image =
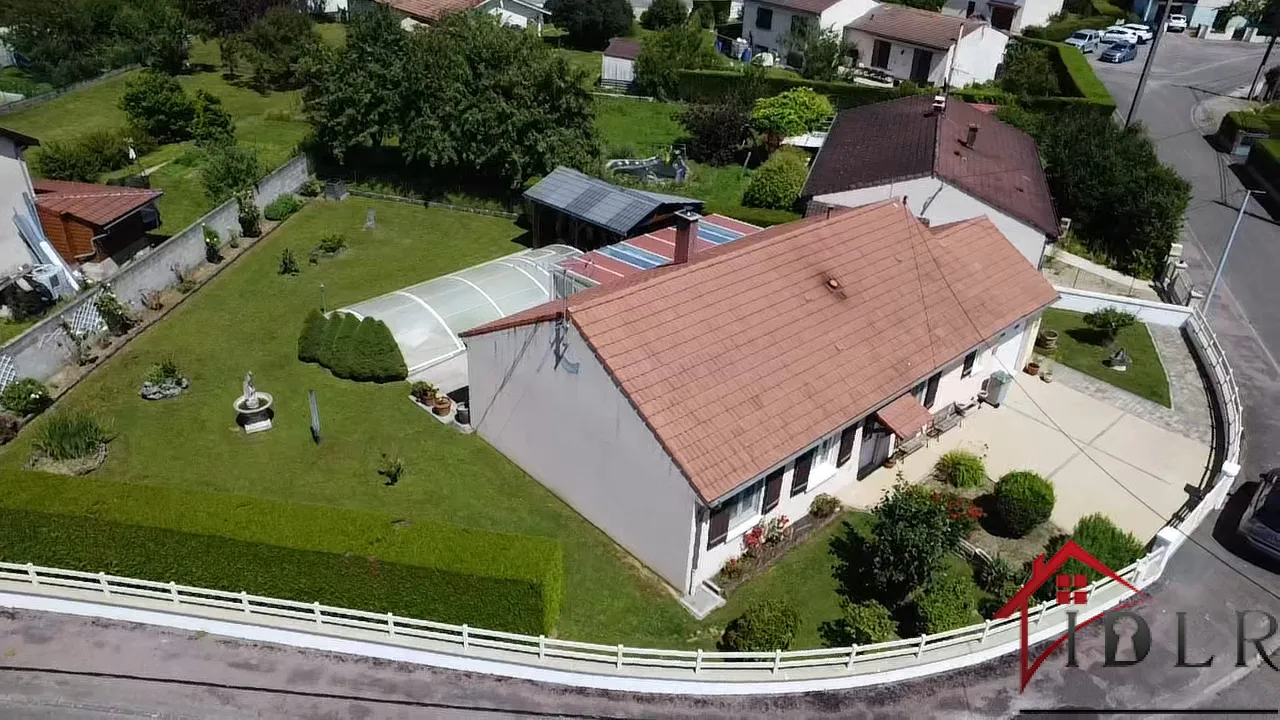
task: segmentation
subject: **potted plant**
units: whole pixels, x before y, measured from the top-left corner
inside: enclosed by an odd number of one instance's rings
[[[1040,332],[1037,344],[1042,348],[1049,351],[1053,351],[1057,348],[1059,337],[1059,331],[1047,329]]]
[[[451,411],[453,403],[446,393],[441,392],[437,389],[435,396],[433,397],[431,406],[434,414],[441,417],[447,416]]]
[[[414,382],[411,386],[411,398],[417,403],[425,408],[430,408],[433,404],[434,398],[438,391],[436,387],[432,383],[426,382]]]
[[[899,458],[898,457],[899,454],[896,452],[887,457],[883,464],[884,468],[893,468],[896,464]]]
[[[1039,374],[1041,368],[1040,363],[1036,360],[1034,360],[1025,366],[1024,370],[1028,375],[1035,376]]]

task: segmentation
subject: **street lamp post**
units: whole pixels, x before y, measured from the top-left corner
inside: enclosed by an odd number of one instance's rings
[[[1250,198],[1255,194],[1260,194],[1264,191],[1246,190],[1244,198],[1219,261],[1212,281],[1202,306],[1207,314],[1211,311],[1213,299],[1221,280],[1231,248],[1244,216]]]

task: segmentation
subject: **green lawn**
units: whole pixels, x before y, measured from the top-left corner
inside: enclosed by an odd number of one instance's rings
[[[180,82],[190,93],[201,88],[219,97],[235,119],[237,139],[244,145],[254,148],[267,168],[277,167],[295,154],[297,144],[309,133],[309,126],[301,116],[301,96],[297,91],[261,94],[227,81],[221,74],[219,49],[216,42],[196,42],[191,51],[191,63],[198,71],[178,77]],[[117,104],[132,73],[127,73],[19,112],[4,117],[4,126],[34,136],[43,141],[66,141],[91,131],[123,127],[127,120]],[[187,226],[214,206],[205,198],[197,167],[168,164],[152,173],[152,186],[165,192],[159,203],[163,223],[159,234],[171,234]],[[154,168],[179,156],[192,147],[189,143],[164,147],[139,159],[142,168]],[[38,165],[38,147],[27,153],[34,170]],[[342,27],[324,24],[321,28]],[[337,36],[332,30],[325,37]]]
[[[1116,372],[1103,364],[1114,350],[1101,342],[1094,331],[1085,325],[1082,313],[1053,309],[1047,309],[1043,316],[1041,330],[1055,330],[1059,332],[1058,348],[1053,355],[1054,360],[1089,375],[1167,407],[1171,407],[1168,381],[1150,334],[1145,325],[1139,322],[1121,331],[1115,340],[1114,347],[1123,347],[1132,359],[1127,372]]]
[[[21,322],[17,322],[9,320],[0,320],[0,345],[17,336],[39,321],[38,319]]]

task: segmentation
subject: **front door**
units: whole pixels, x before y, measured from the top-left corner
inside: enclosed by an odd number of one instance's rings
[[[914,51],[910,76],[910,79],[920,85],[924,85],[928,83],[932,62],[933,52],[917,48]]]
[[[889,458],[890,436],[889,431],[874,418],[866,420],[864,427],[858,469],[858,479],[862,478],[882,465]]]

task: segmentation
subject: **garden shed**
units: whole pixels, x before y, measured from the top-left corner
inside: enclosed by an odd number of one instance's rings
[[[558,167],[525,192],[534,246],[559,242],[585,250],[591,250],[673,224],[676,211],[683,210],[702,212],[703,201],[683,197],[618,186],[566,167]]]
[[[624,90],[629,90],[634,83],[634,66],[641,50],[641,45],[639,41],[629,38],[613,38],[602,55],[601,86]]]
[[[542,304],[553,298],[552,270],[560,260],[581,255],[580,251],[564,245],[551,245],[543,248],[527,250],[407,287],[338,309],[361,318],[371,317],[384,322],[390,330],[404,358],[411,380],[427,380],[450,392],[468,384],[464,347],[458,337],[459,333]]]

